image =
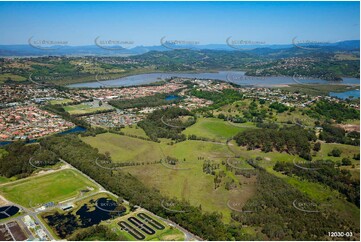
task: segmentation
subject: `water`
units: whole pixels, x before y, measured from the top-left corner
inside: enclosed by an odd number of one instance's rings
[[[167,101],[171,101],[179,99],[180,97],[176,95],[168,95],[170,96],[166,96],[165,100]]]
[[[111,87],[128,86],[149,84],[155,82],[169,78],[174,77],[205,79],[220,80],[235,83],[241,85],[250,85],[263,86],[267,87],[268,86],[283,85],[299,83],[312,84],[359,84],[360,80],[356,78],[343,78],[343,82],[331,82],[319,79],[313,78],[303,78],[299,80],[296,80],[292,77],[258,77],[246,76],[245,72],[237,71],[218,71],[220,72],[208,73],[154,73],[135,75],[107,81],[94,82],[80,83],[68,85],[68,87],[74,88],[78,87],[89,88],[98,88],[102,86]]]
[[[112,212],[117,206],[116,202],[110,199],[104,198],[100,198],[95,202],[97,205],[94,210],[90,211],[88,206],[89,205],[85,204],[75,213],[79,215],[81,220],[84,227],[88,227],[93,225],[95,224],[99,224],[101,221],[110,219],[112,216],[117,215],[116,213]]]
[[[16,214],[19,210],[19,208],[15,206],[3,206],[1,207],[0,208],[0,219],[2,219],[10,217]]]
[[[72,133],[85,132],[87,129],[83,127],[77,126],[73,128],[62,132],[58,133],[60,135],[64,135]],[[0,141],[0,147],[3,146],[7,145],[12,143],[14,141]],[[37,139],[33,139],[26,142],[27,143],[34,143],[38,141]]]
[[[331,92],[330,91],[329,96],[336,97],[341,99],[345,99],[350,98],[355,99],[360,98],[360,90],[349,90],[351,91],[339,92],[341,93],[335,92]]]
[[[69,134],[72,133],[85,132],[87,129],[83,127],[77,126],[73,128],[59,133],[61,135]]]
[[[80,228],[86,228],[96,224],[98,224],[102,221],[107,220],[120,215],[124,214],[125,210],[117,212],[114,211],[118,206],[117,202],[113,200],[106,198],[102,197],[95,201],[91,200],[87,203],[83,204],[75,213],[71,211],[63,213],[56,212],[50,215],[44,216],[50,226],[55,229],[60,238],[64,239],[69,235],[73,233]]]

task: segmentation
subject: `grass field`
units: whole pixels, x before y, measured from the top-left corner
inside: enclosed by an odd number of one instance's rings
[[[158,143],[143,140],[126,136],[123,136],[111,133],[106,133],[95,136],[97,137],[82,137],[82,140],[94,147],[98,148],[101,153],[110,152],[113,162],[126,162],[130,161],[141,162],[148,162],[159,161],[162,157],[160,146]]]
[[[10,184],[6,184],[0,187],[0,194],[9,200],[28,208],[35,205],[53,201],[54,202],[58,202],[75,196],[79,194],[80,190],[88,188],[96,189],[96,185],[81,174],[73,170],[63,170],[61,171],[27,179],[18,180]]]
[[[320,158],[329,159],[335,161],[340,161],[344,158],[349,158],[355,165],[359,165],[360,162],[352,159],[354,154],[359,154],[360,152],[360,147],[358,146],[354,146],[342,144],[330,143],[322,143],[321,145],[321,149],[317,154],[316,158]],[[328,156],[328,153],[332,151],[335,147],[336,148],[342,151],[341,156],[339,157]]]
[[[56,100],[51,100],[50,103],[52,105],[61,104],[59,105],[70,103],[74,101],[70,99],[58,99]]]
[[[18,75],[7,73],[3,74],[1,74],[0,77],[0,83],[2,83],[8,80],[17,81],[25,81],[26,79],[27,78]]]
[[[252,124],[241,124],[233,125],[220,119],[212,118],[198,118],[196,123],[182,132],[186,135],[190,135],[192,134],[199,137],[203,137],[220,141],[224,141],[242,131],[252,126]]]
[[[137,215],[140,211],[141,212],[145,213],[153,219],[165,226],[165,229],[161,230],[154,230],[157,232],[153,235],[148,235],[142,231],[138,229],[137,230],[141,232],[141,233],[146,236],[145,240],[148,241],[183,241],[185,237],[183,233],[177,229],[168,225],[168,224],[164,223],[161,221],[155,218],[148,213],[143,210],[138,210],[138,211],[130,213],[130,214],[120,217],[110,221],[105,221],[100,223],[109,227],[116,233],[125,237],[130,241],[135,241],[136,239],[128,233],[125,231],[120,229],[119,225],[117,224],[118,222],[123,221],[128,222],[128,224],[132,224],[127,220],[130,217],[134,217],[138,218]]]
[[[128,135],[134,135],[140,137],[149,138],[146,134],[144,130],[136,125],[130,125],[132,126],[127,126],[121,129],[121,131]]]
[[[81,115],[94,113],[100,111],[110,110],[110,108],[106,107],[91,107],[90,105],[84,104],[77,104],[79,105],[74,105],[64,106],[64,110],[70,114],[71,115]]]
[[[179,164],[175,167],[180,170],[173,169],[172,165],[156,164],[138,166],[126,167],[125,171],[135,176],[148,186],[159,189],[161,193],[170,197],[174,197],[187,200],[194,206],[202,205],[202,209],[209,212],[218,211],[224,213],[224,221],[230,222],[230,210],[227,206],[228,200],[245,201],[252,196],[255,189],[255,185],[247,181],[247,179],[241,176],[227,175],[222,181],[221,186],[214,190],[214,176],[203,172],[203,161],[198,157],[220,164],[233,154],[229,150],[226,144],[190,140],[170,145],[164,140],[160,143],[151,142],[124,136],[109,133],[107,134],[101,134],[94,137],[86,137],[81,139],[99,149],[100,152],[109,151],[113,160],[120,161],[126,161],[131,157],[137,157],[142,160],[147,159],[151,161],[157,156],[170,156],[179,159]],[[225,182],[235,179],[244,184],[235,189],[229,191],[225,189]],[[220,165],[224,171],[224,165]],[[161,153],[157,152],[161,149]]]

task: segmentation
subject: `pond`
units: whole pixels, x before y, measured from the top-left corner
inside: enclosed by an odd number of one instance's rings
[[[179,99],[180,97],[176,95],[168,95],[170,96],[166,96],[165,99],[167,101],[173,101]]]
[[[51,214],[43,215],[49,225],[54,228],[59,236],[63,239],[74,233],[77,230],[81,228],[86,228],[96,224],[98,224],[102,221],[110,219],[114,217],[122,215],[126,210],[124,206],[118,206],[117,202],[111,199],[103,197],[96,200],[91,200],[83,205],[76,211],[71,211],[61,214],[57,212]]]
[[[9,206],[4,206],[0,207],[0,219],[3,219],[8,218],[14,215],[19,212],[20,209],[17,207],[13,205]]]

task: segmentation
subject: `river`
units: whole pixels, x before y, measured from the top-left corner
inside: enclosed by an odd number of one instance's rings
[[[204,79],[221,80],[247,86],[251,85],[268,87],[273,86],[301,83],[308,84],[346,84],[359,85],[360,80],[356,78],[343,78],[343,82],[333,82],[312,78],[302,78],[302,79],[290,77],[262,77],[246,76],[245,72],[237,71],[218,71],[220,72],[208,73],[154,73],[134,75],[120,78],[113,80],[94,82],[79,83],[68,85],[71,88],[98,88],[103,86],[110,87],[131,86],[148,84],[172,77],[178,77],[191,78]]]

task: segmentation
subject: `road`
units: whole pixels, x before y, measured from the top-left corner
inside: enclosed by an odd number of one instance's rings
[[[59,202],[55,207],[61,209],[61,206],[65,203],[74,203],[80,200],[102,193],[106,193],[118,199],[118,196],[112,192],[108,191],[101,185],[96,181],[64,160],[62,159],[58,159],[66,165],[56,170],[50,170],[36,175],[36,177],[45,175],[53,172],[57,172],[66,169],[71,169],[76,171],[80,173],[95,184],[98,188],[98,191],[90,193],[85,196],[77,197],[72,198],[62,202]],[[33,211],[18,204],[13,203],[9,201],[2,196],[0,198],[4,200],[7,204],[16,206],[20,208],[24,213],[24,214],[13,219],[6,221],[8,222],[16,220],[22,224],[21,218],[27,215],[31,216],[36,222],[45,232],[50,240],[55,240],[51,233],[39,218],[38,216],[40,212],[41,213],[54,209],[54,207],[45,208],[44,210]],[[195,240],[202,240],[201,238],[193,234],[174,222],[170,220],[162,218],[148,210],[144,208],[139,207],[138,209],[140,209],[148,213],[162,221],[167,224],[171,225],[184,233],[186,241]],[[28,179],[34,178],[33,176],[16,181],[1,184],[0,186],[12,184],[21,181]],[[129,201],[124,200],[125,204],[129,204]]]
[[[188,241],[193,240],[197,240],[201,241],[202,239],[199,237],[193,234],[174,222],[170,220],[162,218],[148,210],[140,207],[143,211],[145,211],[153,216],[157,218],[165,223],[169,224],[183,232],[185,235],[185,240]],[[108,194],[117,198],[119,197],[119,196],[103,188],[100,184],[90,177],[74,167],[63,159],[59,159],[63,162],[68,165],[70,169],[73,169],[79,172],[93,182],[99,187],[99,191],[96,193],[108,193]],[[129,204],[129,202],[125,200],[123,201],[128,204]],[[80,198],[78,199],[82,199],[84,198]],[[94,195],[94,192],[93,194],[90,195]]]

